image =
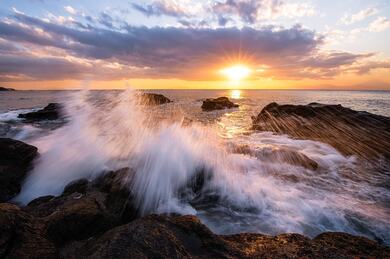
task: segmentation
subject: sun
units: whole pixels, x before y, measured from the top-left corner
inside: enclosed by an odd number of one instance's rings
[[[235,65],[233,66],[219,70],[221,71],[219,72],[229,78],[229,80],[233,81],[234,82],[238,82],[245,78],[249,76],[251,72],[251,69],[244,65]]]

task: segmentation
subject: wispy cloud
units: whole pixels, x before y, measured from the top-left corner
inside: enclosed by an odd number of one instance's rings
[[[368,30],[372,32],[381,32],[386,30],[390,28],[390,21],[388,18],[381,16],[383,17],[379,17],[369,24]]]
[[[287,2],[279,0],[234,0],[212,1],[203,2],[189,1],[161,0],[156,0],[150,4],[131,3],[133,8],[147,16],[169,16],[178,18],[181,23],[189,25],[199,24],[201,21],[210,23],[214,23],[220,26],[225,26],[228,22],[232,22],[236,21],[248,25],[252,25],[266,19],[275,19],[281,17],[288,18],[292,18],[315,15],[316,12],[313,6],[307,2]],[[199,19],[194,19],[194,17],[199,17]],[[183,18],[189,18],[186,20]]]
[[[362,21],[369,17],[374,15],[378,13],[378,9],[377,9],[373,7],[370,7],[353,14],[347,14],[342,17],[340,21],[344,24],[346,25],[350,25],[360,21]]]
[[[150,4],[142,5],[144,4],[133,3],[131,4],[135,10],[136,10],[142,13],[147,16],[161,16],[163,15],[177,17],[186,17],[190,15],[190,6],[188,2],[188,1],[163,0],[162,0],[159,0],[155,1]]]

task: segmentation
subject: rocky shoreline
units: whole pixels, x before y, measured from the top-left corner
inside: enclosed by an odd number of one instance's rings
[[[59,196],[46,196],[35,199],[26,205],[16,204],[10,200],[20,192],[20,187],[28,172],[32,168],[33,160],[39,156],[37,148],[16,140],[0,138],[0,203],[0,258],[7,258],[390,258],[390,248],[368,238],[337,232],[325,232],[311,239],[302,235],[290,233],[273,236],[250,233],[230,235],[215,235],[196,216],[164,215],[150,215],[141,217],[133,202],[133,194],[129,187],[135,173],[132,168],[125,168],[115,171],[102,172],[97,179],[79,179],[68,184]],[[383,155],[385,159],[389,158],[390,118],[351,110],[338,105],[326,105],[313,103],[305,106],[270,104],[264,108],[253,120],[253,129],[270,131],[290,135],[294,137],[320,140],[333,146],[344,153],[368,157]],[[273,158],[289,163],[298,163],[314,171],[318,165],[313,161],[299,153],[295,154],[290,161],[284,161],[283,149],[276,153],[258,154],[259,159]],[[195,194],[199,190],[206,179],[204,173],[200,172],[190,184]],[[250,152],[241,146],[237,152],[243,153]],[[168,101],[157,97],[163,104]],[[344,138],[351,145],[346,145]]]
[[[253,129],[261,131],[270,131],[281,134],[287,134],[293,137],[304,139],[309,139],[323,142],[329,144],[341,152],[346,155],[356,155],[367,159],[383,157],[390,160],[390,118],[365,112],[357,111],[338,105],[327,105],[316,103],[311,103],[307,105],[280,105],[276,103],[270,103],[262,109],[262,110],[257,116],[252,118],[253,122]]]

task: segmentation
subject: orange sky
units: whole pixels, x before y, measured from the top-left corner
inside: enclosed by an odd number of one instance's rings
[[[212,81],[194,81],[174,79],[137,79],[105,81],[84,80],[80,81],[79,80],[43,81],[10,82],[3,84],[7,87],[23,90],[52,90],[89,88],[90,89],[123,89],[129,86],[140,89],[335,89],[351,89],[360,90],[364,89],[377,90],[390,90],[390,75],[384,68],[382,71],[378,70],[367,75],[356,75],[352,74],[346,75],[341,75],[331,79],[325,80],[308,79],[294,80],[280,80],[269,78],[254,80],[243,79],[241,82],[231,82],[228,78]]]
[[[141,89],[351,89],[390,90],[390,49],[388,43],[390,39],[389,1],[379,0],[375,5],[358,1],[353,7],[346,1],[336,1],[329,3],[317,0],[292,4],[287,1],[269,0],[270,6],[262,4],[258,1],[235,0],[227,1],[184,1],[165,0],[141,1],[136,5],[117,0],[108,1],[79,1],[71,0],[50,2],[46,1],[18,1],[4,0],[0,6],[0,86],[26,90],[67,89],[121,89],[131,87]],[[221,74],[221,70],[241,64],[252,72],[246,78],[233,82],[235,77]],[[241,9],[243,2],[247,8]]]

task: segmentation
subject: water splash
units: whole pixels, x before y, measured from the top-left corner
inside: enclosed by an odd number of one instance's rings
[[[173,212],[184,214],[195,214],[213,230],[218,233],[257,232],[272,234],[287,232],[297,232],[312,236],[325,231],[342,231],[364,235],[389,242],[389,208],[384,205],[390,198],[390,192],[383,187],[370,185],[370,176],[360,174],[355,157],[345,157],[328,145],[313,141],[292,139],[286,136],[277,136],[267,132],[247,134],[225,134],[233,128],[221,124],[204,125],[197,123],[184,125],[182,112],[171,112],[176,108],[173,103],[155,107],[145,106],[136,91],[128,90],[122,93],[116,93],[100,98],[92,98],[89,92],[76,93],[66,104],[66,113],[70,121],[64,126],[32,142],[39,148],[41,155],[16,200],[25,203],[39,196],[60,194],[67,183],[78,178],[95,178],[104,171],[130,167],[136,169],[136,175],[130,186],[135,195],[135,202],[141,214]],[[163,119],[165,114],[169,114],[169,118]]]

